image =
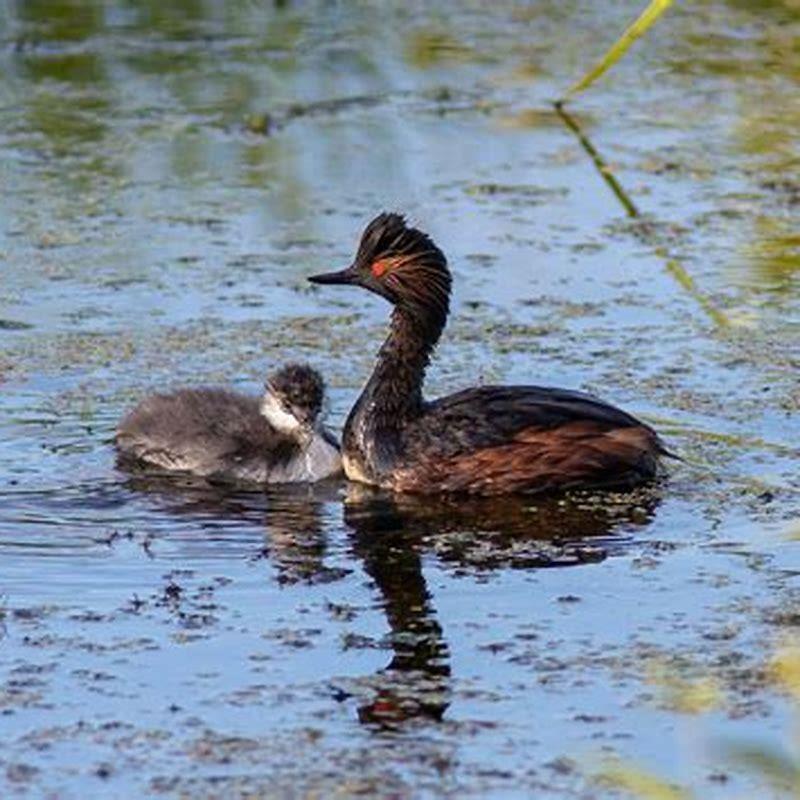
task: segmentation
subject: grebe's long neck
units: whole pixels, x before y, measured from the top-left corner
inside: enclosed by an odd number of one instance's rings
[[[447,302],[433,307],[397,305],[393,311],[389,335],[379,351],[376,367],[348,418],[343,435],[343,449],[346,472],[351,479],[379,482],[381,474],[390,470],[401,451],[400,436],[402,428],[422,412],[423,404],[422,390],[426,368],[446,322]]]
[[[389,333],[379,352],[376,366],[362,394],[363,403],[358,402],[380,428],[393,428],[418,415],[422,408],[423,400],[422,389],[426,370],[432,353],[441,335],[446,319],[446,313],[412,310],[398,305],[393,311]]]
[[[346,422],[343,439],[343,456],[345,472],[351,479],[369,483],[382,484],[402,456],[404,447],[402,433],[411,422],[423,413],[424,405],[422,389],[427,366],[445,325],[449,308],[451,278],[443,254],[429,240],[423,239],[425,249],[412,259],[404,259],[391,265],[383,283],[387,290],[397,298],[391,321],[389,334],[379,352],[375,369]]]

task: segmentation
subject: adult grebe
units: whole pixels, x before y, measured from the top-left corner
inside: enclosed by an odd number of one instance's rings
[[[533,386],[485,386],[468,389],[432,402],[423,400],[422,389],[425,371],[448,317],[451,277],[444,254],[425,233],[408,226],[401,214],[381,213],[364,230],[354,263],[342,271],[313,276],[309,280],[318,284],[353,284],[385,297],[394,307],[389,335],[379,352],[376,368],[348,417],[343,434],[343,464],[347,478],[403,492],[494,494],[518,492],[533,493],[574,488],[626,488],[654,477],[665,449],[655,431],[632,416],[592,396],[562,389]]]
[[[186,473],[214,479],[256,483],[308,482],[322,479],[341,471],[341,458],[336,440],[320,422],[325,388],[321,376],[309,366],[290,364],[269,375],[262,398],[244,395],[217,388],[184,388],[168,394],[155,394],[146,398],[120,421],[115,439],[121,463]]]

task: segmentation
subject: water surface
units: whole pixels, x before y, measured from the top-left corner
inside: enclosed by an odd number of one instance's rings
[[[798,9],[790,2],[700,2],[676,7],[612,74],[573,106],[576,118],[644,216],[630,219],[550,103],[638,11],[640,3],[363,4],[4,0],[0,5],[0,270],[0,593],[0,783],[4,796],[382,796],[598,797],[590,775],[609,753],[691,787],[703,798],[764,795],[751,774],[711,752],[719,737],[784,741],[789,713],[785,700],[765,683],[763,667],[776,640],[796,627],[797,545],[781,537],[798,512],[800,268],[798,241]],[[307,285],[305,276],[348,263],[363,224],[382,208],[402,210],[432,234],[449,256],[455,277],[454,311],[428,380],[430,396],[484,381],[552,383],[596,392],[654,423],[686,461],[671,465],[668,481],[633,495],[459,504],[391,499],[339,484],[231,493],[185,481],[151,481],[117,471],[109,441],[119,415],[148,390],[187,383],[222,383],[256,393],[267,370],[283,360],[306,359],[323,371],[331,389],[331,423],[341,427],[384,335],[387,309],[377,298]],[[725,703],[702,717],[681,715],[652,676],[662,666],[682,679],[711,678],[722,687]]]

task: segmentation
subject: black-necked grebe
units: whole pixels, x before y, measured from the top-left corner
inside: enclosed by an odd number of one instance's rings
[[[259,483],[312,482],[331,476],[341,470],[341,458],[336,440],[322,424],[321,417],[325,386],[320,375],[309,366],[290,364],[268,376],[263,396],[259,398],[216,388],[184,388],[174,392],[149,396],[123,418],[118,427],[115,442],[123,463],[191,474],[213,479]]]
[[[408,226],[401,215],[385,212],[371,221],[363,233],[354,263],[342,271],[310,277],[315,284],[355,284],[386,298],[394,307],[389,335],[379,352],[376,368],[346,421],[343,438],[343,462],[347,478],[399,491],[420,492],[463,492],[475,494],[532,493],[573,488],[624,488],[655,477],[659,456],[667,453],[655,431],[632,416],[592,396],[574,391],[534,386],[485,386],[473,388],[428,403],[421,396],[425,371],[448,317],[451,277],[444,254],[425,233]]]

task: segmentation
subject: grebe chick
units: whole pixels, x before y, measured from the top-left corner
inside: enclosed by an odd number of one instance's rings
[[[423,399],[422,389],[426,368],[448,318],[451,277],[444,254],[425,233],[408,226],[401,215],[383,212],[366,226],[353,265],[341,271],[310,277],[315,284],[355,284],[381,296],[394,305],[388,337],[380,349],[374,371],[348,417],[343,434],[343,466],[349,479],[403,492],[497,494],[517,492],[534,493],[556,490],[630,487],[654,477],[665,448],[655,432],[629,414],[585,393],[537,386],[486,386],[471,388],[429,403]]]
[[[120,421],[114,440],[122,463],[185,473],[220,480],[259,483],[312,482],[334,475],[342,469],[337,441],[321,422],[325,385],[319,373],[307,365],[290,364],[271,374],[266,381],[264,395],[260,398],[217,388],[184,388],[171,393],[155,394],[146,398]]]

